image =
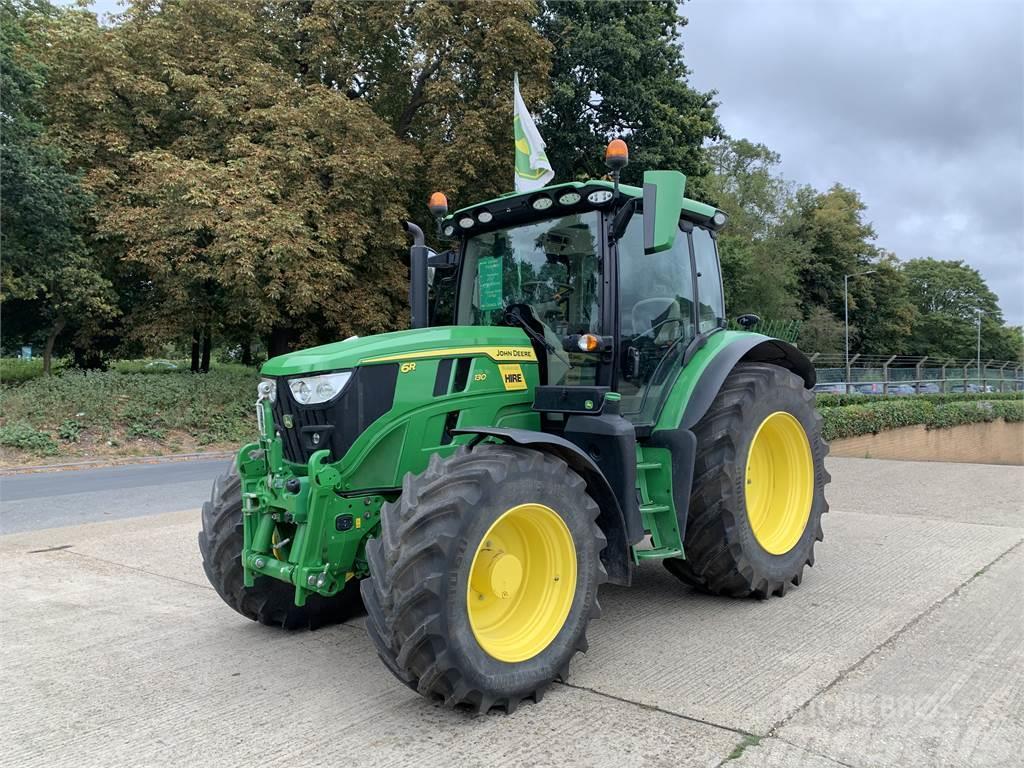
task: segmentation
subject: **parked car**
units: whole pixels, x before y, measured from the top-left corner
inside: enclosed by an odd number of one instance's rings
[[[833,382],[829,383],[820,383],[815,385],[813,390],[817,393],[842,394],[846,392],[846,387],[845,383],[839,382]]]

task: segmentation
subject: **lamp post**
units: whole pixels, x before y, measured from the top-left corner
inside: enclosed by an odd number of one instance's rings
[[[981,366],[981,319],[984,312],[981,308],[976,308],[977,346],[976,348],[978,377],[979,384],[978,382],[979,391],[983,391],[982,385],[983,377]]]
[[[844,275],[844,318],[845,340],[845,388],[848,395],[851,391],[850,349],[849,336],[849,304],[848,300],[849,296],[848,283],[850,277],[860,276],[874,273],[878,270],[867,270],[861,272]]]

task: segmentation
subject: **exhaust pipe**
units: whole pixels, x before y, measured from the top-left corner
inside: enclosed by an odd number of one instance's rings
[[[427,294],[428,290],[427,279],[427,249],[425,245],[425,237],[421,228],[413,222],[405,221],[403,225],[404,230],[413,237],[413,244],[410,249],[410,274],[409,301],[411,316],[411,328],[416,329],[429,327]]]

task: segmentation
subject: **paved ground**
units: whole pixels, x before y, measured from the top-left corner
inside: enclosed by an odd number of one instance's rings
[[[8,599],[0,630],[0,678],[8,703],[1,766],[163,765],[174,766],[424,765],[767,766],[1018,766],[1024,745],[1024,468],[907,463],[846,459],[830,461],[832,508],[816,566],[784,600],[732,601],[699,596],[676,582],[656,563],[647,563],[633,589],[608,588],[600,595],[605,614],[591,626],[591,652],[574,662],[570,684],[556,686],[539,706],[525,705],[516,714],[473,717],[427,704],[395,681],[379,664],[359,622],[321,631],[287,634],[253,625],[225,608],[204,580],[195,547],[198,514],[192,510],[0,536],[0,565]],[[96,497],[108,507],[151,507],[157,495],[194,505],[207,493],[184,479],[179,488],[160,482]],[[68,516],[46,513],[56,495],[11,500],[4,513],[60,525]]]

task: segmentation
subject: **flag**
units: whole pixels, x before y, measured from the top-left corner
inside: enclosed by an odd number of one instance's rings
[[[546,146],[537,129],[533,119],[528,111],[520,93],[517,72],[514,79],[514,126],[515,148],[515,188],[516,192],[532,191],[544,186],[554,178],[554,173],[544,151]]]

